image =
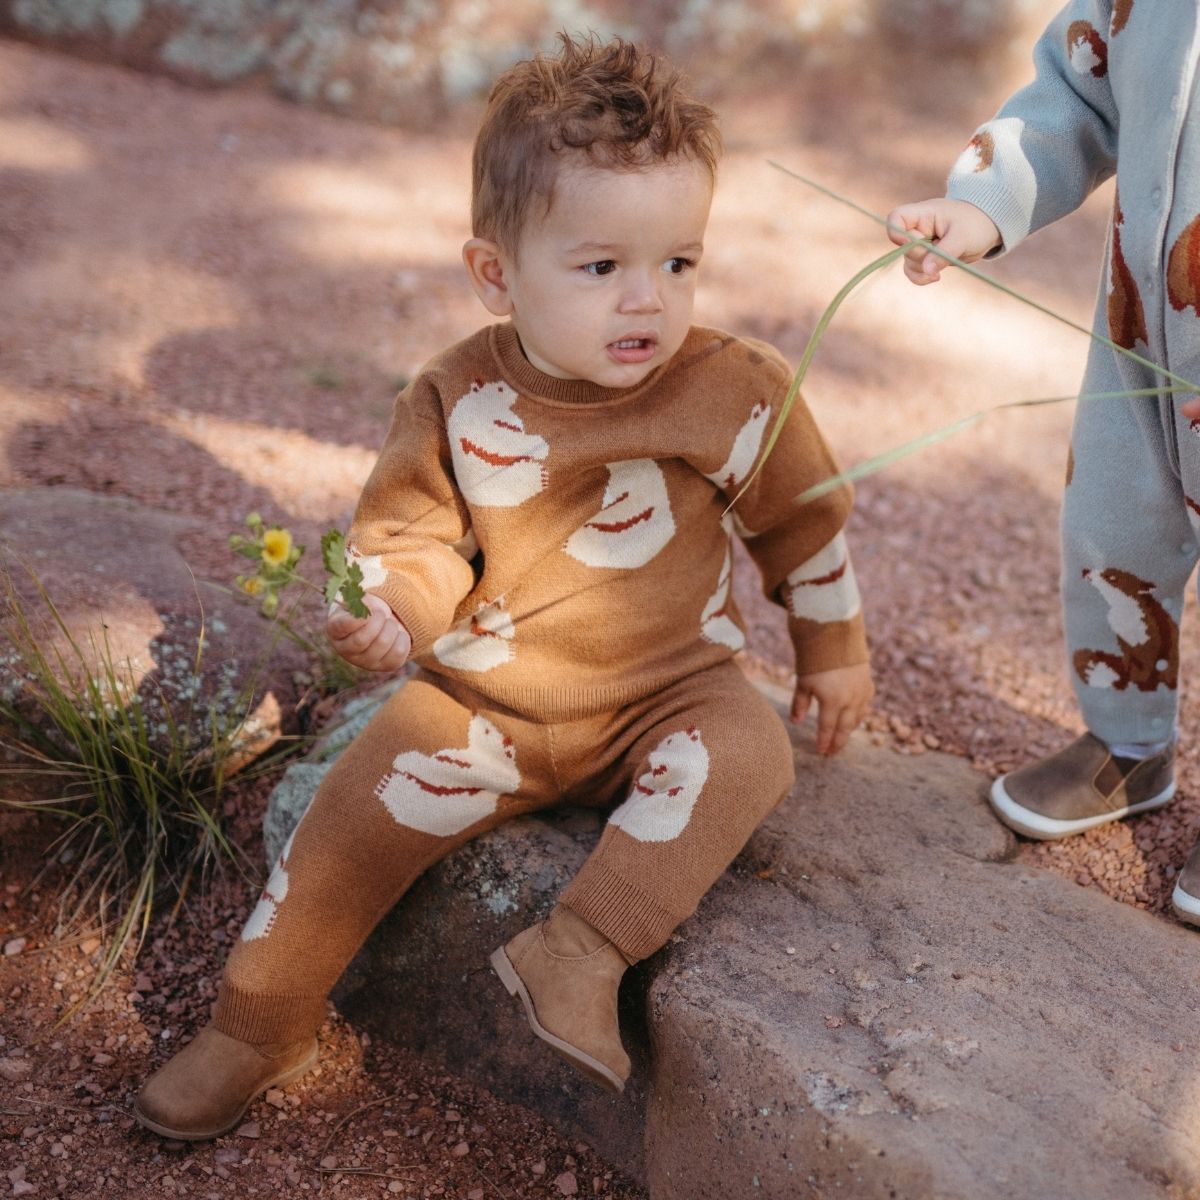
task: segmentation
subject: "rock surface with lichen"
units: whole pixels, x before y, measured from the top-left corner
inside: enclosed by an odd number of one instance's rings
[[[597,815],[572,811],[522,819],[486,835],[432,869],[379,927],[340,984],[338,1003],[356,1024],[437,1057],[503,1096],[531,1106],[646,1181],[654,1200],[724,1200],[731,1196],[973,1200],[1042,1200],[1083,1187],[1100,1200],[1143,1200],[1200,1189],[1200,1107],[1193,1103],[1200,1049],[1194,1018],[1196,934],[1014,860],[1015,840],[989,815],[982,778],[960,760],[935,753],[906,760],[857,736],[842,757],[819,761],[796,735],[798,784],[664,950],[629,973],[622,989],[623,1027],[635,1064],[631,1086],[619,1101],[601,1093],[561,1064],[534,1037],[486,964],[491,949],[546,913],[599,834]],[[285,835],[306,800],[295,790],[273,802],[276,837]]]

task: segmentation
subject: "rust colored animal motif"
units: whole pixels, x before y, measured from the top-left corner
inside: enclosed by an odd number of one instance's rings
[[[1084,579],[1094,586],[1108,606],[1107,622],[1116,637],[1119,653],[1081,648],[1074,656],[1074,668],[1086,686],[1123,691],[1131,686],[1143,692],[1152,692],[1161,686],[1174,690],[1178,684],[1179,636],[1177,623],[1154,595],[1154,585],[1131,573],[1114,568],[1099,570],[1085,568],[1082,573]]]
[[[1167,270],[1167,284],[1168,296],[1173,308],[1179,312],[1190,306],[1200,315],[1200,216],[1196,216],[1185,228],[1170,251]]]
[[[1134,0],[1117,0],[1113,7],[1110,25],[1110,37],[1115,37],[1126,27],[1134,6]]]
[[[1073,67],[1081,74],[1087,73],[1096,78],[1103,78],[1107,73],[1108,46],[1094,26],[1086,20],[1076,20],[1069,25],[1067,33],[1067,56]]]
[[[1136,283],[1123,255],[1120,232],[1124,219],[1118,196],[1114,204],[1110,266],[1110,284],[1107,303],[1107,313],[1110,336],[1117,346],[1132,350],[1138,341],[1148,345],[1148,338],[1143,304]]]
[[[992,166],[994,155],[994,139],[991,133],[985,131],[977,134],[970,139],[963,153],[974,152],[975,160],[973,171],[977,173],[985,170]]]

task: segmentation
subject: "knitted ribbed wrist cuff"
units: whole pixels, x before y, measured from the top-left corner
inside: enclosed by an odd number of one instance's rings
[[[643,890],[598,862],[587,862],[558,900],[608,938],[631,963],[648,957],[663,946],[679,923],[690,914],[669,911]]]
[[[290,1044],[313,1036],[326,1017],[326,996],[291,996],[244,992],[223,983],[213,1010],[213,1026],[226,1035],[251,1044],[277,1043]]]

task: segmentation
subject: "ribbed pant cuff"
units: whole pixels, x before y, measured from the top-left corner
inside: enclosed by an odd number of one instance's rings
[[[688,914],[680,914],[662,907],[654,897],[601,864],[593,862],[586,865],[560,897],[559,901],[604,935],[632,962],[646,958],[662,947],[678,925]]]
[[[226,1035],[251,1044],[278,1043],[290,1044],[313,1036],[326,1017],[326,997],[276,995],[244,992],[222,983],[213,1012],[213,1026]]]

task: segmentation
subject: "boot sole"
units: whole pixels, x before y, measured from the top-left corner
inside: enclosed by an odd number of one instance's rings
[[[510,995],[518,997],[523,1005],[528,1022],[535,1035],[544,1041],[562,1057],[593,1082],[616,1095],[624,1092],[624,1081],[603,1063],[550,1032],[539,1022],[529,993],[502,946],[492,953],[489,962]]]
[[[1134,805],[1089,817],[1071,820],[1049,818],[1017,803],[1003,787],[1006,775],[995,780],[989,795],[990,804],[1000,820],[1015,831],[1035,840],[1058,840],[1131,815],[1161,807],[1172,799],[1177,788],[1174,781],[1158,795]]]
[[[241,1121],[249,1107],[268,1089],[274,1087],[284,1087],[305,1075],[317,1065],[319,1054],[315,1041],[312,1050],[301,1063],[265,1081],[246,1101],[235,1117],[220,1127],[211,1130],[201,1131],[175,1129],[152,1120],[141,1111],[139,1104],[135,1102],[133,1114],[137,1122],[144,1128],[164,1138],[182,1141],[201,1141],[215,1139],[230,1131]]]

